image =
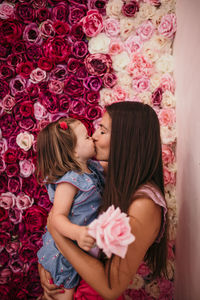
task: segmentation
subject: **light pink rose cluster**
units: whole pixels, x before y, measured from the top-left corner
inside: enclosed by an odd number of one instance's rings
[[[170,74],[167,73],[165,74],[161,77],[161,82],[160,87],[163,88],[161,89],[165,91],[169,90],[172,93],[174,94],[175,90],[175,82],[173,78]]]
[[[138,78],[134,78],[133,81],[133,88],[136,92],[140,93],[141,92],[148,91],[150,87],[150,81],[148,77],[140,77]]]
[[[158,117],[161,125],[164,126],[172,126],[175,122],[176,118],[175,114],[175,110],[173,109],[161,109],[158,114]]]
[[[137,30],[136,32],[142,41],[146,41],[150,39],[152,36],[155,30],[153,23],[149,20],[148,20],[144,22],[143,22]]]
[[[118,208],[115,209],[113,205],[108,208],[106,212],[103,213],[88,226],[88,232],[92,237],[96,239],[96,243],[99,248],[102,249],[105,254],[109,257],[113,254],[117,255],[123,258],[125,257],[129,244],[133,242],[135,239],[134,235],[131,232],[129,221],[129,217]]]
[[[148,77],[152,75],[153,69],[153,64],[146,59],[142,54],[139,53],[134,55],[130,64],[128,65],[127,70],[129,74],[133,77],[147,76]]]
[[[176,183],[176,173],[172,172],[166,167],[165,166],[163,170],[164,178],[164,184],[166,185],[170,184],[175,185]]]
[[[175,159],[175,156],[173,151],[171,147],[168,145],[163,144],[162,147],[162,154],[163,164],[165,165],[173,163]]]
[[[0,18],[3,19],[7,19],[13,17],[14,13],[14,5],[11,4],[6,2],[4,2],[0,4]]]
[[[84,33],[89,37],[93,37],[98,35],[103,29],[103,19],[101,14],[96,10],[92,10],[88,11],[86,16],[82,18],[81,22],[83,29]]]
[[[25,178],[29,177],[30,176],[34,173],[35,169],[35,166],[34,165],[30,160],[26,159],[25,160],[21,160],[19,163],[20,169],[20,175]]]
[[[107,36],[108,35],[110,37],[116,37],[120,32],[120,25],[118,20],[113,18],[109,18],[105,20],[104,21],[104,30]]]
[[[9,192],[5,192],[7,193],[2,193],[0,196],[0,206],[4,208],[4,209],[8,209],[12,208],[15,204],[16,200],[16,196],[13,193]]]
[[[158,27],[158,32],[162,35],[167,38],[173,38],[175,33],[177,29],[177,25],[176,16],[175,14],[168,14],[162,17],[160,25]]]

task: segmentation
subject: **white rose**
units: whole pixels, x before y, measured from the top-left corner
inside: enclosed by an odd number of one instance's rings
[[[157,27],[160,23],[163,16],[166,15],[166,9],[165,11],[162,7],[162,4],[161,7],[157,10],[156,11],[153,17],[152,18],[152,23]]]
[[[20,148],[26,151],[28,151],[31,147],[33,143],[34,140],[34,136],[28,132],[24,131],[26,132],[22,132],[18,134],[16,138],[16,142]]]
[[[149,91],[140,93],[137,95],[141,102],[145,104],[151,105],[151,92],[147,92]]]
[[[109,1],[106,6],[106,15],[110,17],[119,17],[123,14],[121,12],[123,4],[123,1],[119,0],[111,0],[113,1]]]
[[[157,49],[158,52],[163,53],[168,53],[170,54],[172,50],[171,44],[171,40],[168,39],[163,36],[155,34],[154,34],[149,42],[150,44],[151,42],[152,48],[153,49]]]
[[[161,72],[166,73],[171,73],[173,70],[174,69],[173,56],[169,54],[164,54],[166,55],[163,55],[157,60],[156,65],[156,69]]]
[[[114,101],[114,99],[113,90],[108,88],[104,88],[100,90],[100,99],[99,103],[103,108],[106,105],[112,104]]]
[[[140,3],[140,7],[139,11],[137,15],[137,19],[138,17],[141,21],[145,21],[149,19],[153,19],[152,18],[155,14],[157,10],[156,7],[150,4],[146,3]]]
[[[131,283],[130,285],[129,283],[128,289],[134,289],[138,290],[142,288],[144,284],[144,279],[138,274],[136,274],[133,279]]]
[[[150,80],[151,86],[151,91],[153,91],[157,88],[158,88],[161,82],[161,74],[159,73],[155,73],[151,76]]]
[[[127,72],[123,71],[119,72],[117,72],[118,84],[119,85],[123,87],[131,87],[132,83],[132,78]]]
[[[142,50],[142,51],[146,58],[152,62],[155,62],[158,58],[159,57],[155,47],[150,47],[150,44],[148,45],[145,43]]]
[[[101,33],[94,37],[89,40],[88,49],[91,54],[98,53],[102,53],[107,54],[109,51],[109,45],[111,40],[110,39],[105,33]]]
[[[126,67],[127,67],[130,62],[130,59],[127,52],[125,51],[124,51],[119,54],[112,57],[113,65],[113,69],[116,71],[124,71]]]
[[[165,91],[162,96],[162,107],[165,108],[175,108],[176,104],[176,100],[174,95],[169,91]]]
[[[129,36],[135,32],[136,25],[134,21],[134,19],[126,17],[122,17],[121,19],[120,17],[120,35],[124,41],[125,40],[129,37]]]
[[[162,143],[166,144],[170,144],[174,142],[175,142],[176,138],[176,131],[175,127],[169,128],[166,126],[161,126],[161,137]]]

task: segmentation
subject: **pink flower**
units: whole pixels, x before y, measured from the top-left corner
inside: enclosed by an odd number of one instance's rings
[[[155,29],[154,30],[154,26],[153,23],[149,20],[148,20],[141,24],[141,26],[137,29],[137,33],[142,41],[146,41],[150,39],[151,38],[153,34]]]
[[[16,198],[16,205],[19,210],[24,210],[32,206],[34,201],[33,198],[31,198],[27,195],[25,193],[21,192]]]
[[[16,201],[16,197],[13,193],[9,192],[5,192],[7,193],[2,193],[0,196],[0,206],[4,208],[5,209],[9,209],[14,206]]]
[[[101,249],[103,249],[104,253],[110,258],[113,253],[123,258],[125,257],[129,244],[133,242],[135,238],[131,232],[129,221],[129,217],[125,213],[121,213],[121,210],[118,208],[115,209],[113,205],[108,208],[106,212],[103,213],[95,220],[89,225],[88,231],[91,236],[96,239],[97,246]]]
[[[164,74],[161,78],[161,83],[160,87],[161,87],[163,91],[169,90],[170,92],[174,94],[175,90],[175,82],[173,78],[170,74]]]
[[[127,69],[128,73],[134,77],[144,76],[144,75],[148,77],[152,74],[153,68],[153,67],[152,63],[147,60],[142,54],[141,54],[138,53],[133,56],[131,64],[128,65]]]
[[[160,110],[158,117],[161,125],[164,126],[170,126],[174,124],[175,122],[175,110],[173,109],[164,109]]]
[[[44,106],[38,102],[34,103],[34,115],[37,120],[42,120],[46,118],[47,116],[47,112]]]
[[[30,75],[30,81],[35,84],[39,83],[40,82],[45,80],[47,75],[46,76],[46,71],[43,70],[39,68],[37,68],[33,70]]]
[[[117,40],[113,40],[110,42],[109,49],[109,55],[116,55],[120,53],[124,50],[124,48],[123,44],[120,39],[115,39]]]
[[[142,0],[146,3],[148,3],[154,6],[159,7],[161,4],[161,0]]]
[[[164,183],[165,185],[170,184],[175,185],[176,181],[176,174],[174,172],[170,172],[165,166],[163,170],[164,178]]]
[[[26,151],[28,151],[31,147],[33,143],[34,140],[34,136],[28,132],[24,131],[26,132],[22,132],[18,134],[16,138],[16,142],[20,148]]]
[[[53,80],[49,82],[49,88],[50,92],[54,93],[55,94],[61,94],[63,93],[64,83],[58,80]]]
[[[1,3],[0,6],[0,18],[3,19],[7,19],[13,17],[14,13],[14,5],[4,2],[5,3]]]
[[[175,159],[174,153],[169,145],[167,145],[163,144],[162,147],[162,155],[163,163],[166,165],[170,163],[173,163]]]
[[[177,28],[176,15],[174,14],[168,14],[162,17],[160,25],[158,27],[158,32],[165,37],[169,38],[173,38]]]
[[[120,86],[118,85],[114,87],[113,92],[114,96],[117,101],[125,101],[128,95],[127,96],[127,92]]]
[[[107,36],[108,35],[110,37],[115,37],[119,34],[120,30],[120,26],[119,21],[113,18],[109,18],[104,21],[104,30]]]
[[[3,99],[0,105],[1,105],[1,106],[4,110],[9,112],[10,111],[11,111],[16,102],[14,97],[13,97],[10,95],[6,95]]]
[[[83,28],[84,33],[89,37],[93,37],[98,35],[103,29],[103,20],[101,14],[96,10],[91,10],[87,12],[87,16],[83,17],[81,21]]]
[[[140,39],[140,37],[135,35],[136,36],[130,36],[126,41],[124,44],[126,49],[129,54],[130,55],[136,54],[135,53],[140,51],[142,47],[142,43]]]
[[[141,77],[137,78],[134,78],[133,81],[133,89],[137,92],[139,93],[142,92],[149,90],[150,86],[150,83],[149,78],[145,77]]]
[[[22,160],[19,162],[20,170],[20,174],[21,176],[26,178],[30,176],[34,173],[35,169],[35,167],[33,163],[29,160],[28,160],[24,159],[26,160]]]
[[[0,154],[2,154],[6,152],[8,148],[7,141],[6,139],[2,138],[0,138]]]

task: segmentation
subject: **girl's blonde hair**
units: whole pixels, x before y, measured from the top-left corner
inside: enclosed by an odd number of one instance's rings
[[[39,184],[46,183],[52,183],[61,177],[67,172],[71,170],[81,172],[81,168],[75,157],[74,152],[77,140],[73,128],[81,122],[75,119],[69,118],[62,118],[57,121],[49,124],[43,129],[39,132],[37,139],[37,165],[36,174]],[[68,129],[62,129],[59,123],[63,121],[67,123]]]

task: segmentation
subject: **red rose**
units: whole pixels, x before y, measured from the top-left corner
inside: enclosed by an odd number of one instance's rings
[[[97,104],[100,99],[100,95],[99,92],[92,91],[88,91],[88,92],[84,94],[85,101],[89,103],[90,104]]]
[[[11,148],[7,150],[4,154],[4,159],[7,164],[11,164],[16,163],[17,159],[17,153],[15,149],[11,149]]]
[[[37,62],[40,58],[42,55],[42,51],[41,46],[40,46],[36,44],[32,44],[34,45],[30,45],[27,49],[26,54],[29,60],[35,62]]]
[[[76,73],[78,69],[82,63],[80,60],[73,58],[69,58],[68,62],[67,63],[67,69],[69,72]]]
[[[72,40],[82,40],[84,39],[84,35],[85,35],[83,31],[82,25],[79,22],[78,24],[74,24],[71,28],[71,33],[70,33]]]
[[[0,99],[2,100],[9,92],[9,88],[8,83],[4,80],[0,79]]]
[[[33,246],[28,244],[27,242],[25,245],[24,243],[18,252],[19,256],[19,258],[22,262],[27,263],[34,259],[35,259],[36,255],[36,251],[37,251],[35,247],[33,249]]]
[[[85,57],[88,52],[88,48],[86,43],[83,41],[76,41],[73,46],[72,52],[75,57],[80,58],[81,58]]]
[[[152,102],[154,106],[156,106],[160,107],[162,100],[162,95],[163,93],[162,88],[158,88],[153,92],[152,97]]]
[[[68,40],[58,37],[54,37],[56,38],[50,38],[45,42],[43,47],[44,55],[50,59],[58,63],[65,61],[71,52],[71,46]]]
[[[31,73],[34,68],[34,66],[32,62],[26,61],[25,63],[23,62],[17,65],[16,72],[20,75],[25,78],[29,78],[30,73]]]
[[[2,207],[0,207],[0,223],[4,221],[8,218],[8,211],[6,210]],[[0,177],[1,180],[3,178],[1,177]]]
[[[16,16],[25,23],[32,23],[34,21],[35,17],[35,11],[32,6],[28,3],[17,3],[15,8]]]
[[[102,108],[101,110],[100,106],[89,106],[89,104],[86,108],[86,115],[88,119],[92,121],[98,119],[102,116]]]
[[[9,177],[11,177],[19,175],[19,168],[18,164],[14,163],[16,164],[8,164],[7,168],[6,169],[8,178]]]
[[[86,15],[87,10],[87,6],[79,4],[77,4],[75,5],[70,7],[69,10],[69,17],[68,15],[69,22],[71,25],[76,24]]]
[[[3,174],[0,174],[0,193],[6,192],[4,191],[9,189],[7,189],[8,182],[8,178],[6,174],[5,173],[1,173]],[[1,215],[2,211],[0,209],[0,222],[2,217]]]
[[[82,80],[86,78],[87,76],[88,78],[88,73],[86,68],[84,64],[81,64],[79,68],[77,70],[76,75],[77,79],[81,79]]]
[[[122,13],[127,17],[132,17],[136,14],[135,13],[139,11],[139,6],[137,2],[138,1],[131,0],[131,1],[127,3],[125,1],[122,8]]]
[[[91,75],[97,75],[101,76],[110,71],[112,65],[112,61],[111,57],[107,54],[96,53],[94,54],[89,54],[85,59],[85,64],[88,71]]]
[[[71,96],[76,97],[80,96],[84,94],[84,87],[82,81],[78,80],[75,75],[70,75],[72,76],[67,77],[65,81],[64,82],[64,90],[67,95]]]
[[[42,103],[45,107],[50,113],[57,113],[59,108],[58,107],[58,99],[57,95],[53,94],[52,95],[49,91],[47,92],[46,93],[41,95],[42,101]]]
[[[0,252],[3,250],[10,239],[10,233],[6,232],[0,232]]]
[[[53,27],[57,35],[62,36],[67,36],[65,35],[69,34],[70,30],[70,26],[68,24],[58,20],[59,21],[56,21],[53,25]]]
[[[11,44],[5,41],[3,43],[1,40],[0,47],[0,59],[3,60],[7,60],[7,57],[10,55],[12,47],[11,48]]]
[[[76,114],[80,116],[83,116],[85,113],[85,109],[86,107],[84,102],[79,100],[80,101],[71,101],[70,106],[70,113]]]
[[[15,73],[15,69],[11,66],[4,64],[3,63],[0,67],[0,78],[4,79],[7,80],[5,79],[10,79],[14,77]]]
[[[12,178],[8,178],[8,190],[13,193],[19,193],[21,191],[22,183],[22,179],[19,177],[10,177]]]
[[[18,122],[18,124],[20,127],[26,131],[30,130],[30,128],[33,132],[35,130],[36,126],[36,120],[32,119],[34,118],[28,117],[30,118],[24,118]]]
[[[37,182],[34,176],[33,175],[27,178],[23,178],[22,183],[22,189],[24,193],[31,197],[34,197],[35,191],[37,190],[38,186]]]
[[[0,37],[11,43],[16,40],[20,39],[20,38],[22,34],[22,25],[19,21],[12,19],[13,20],[9,19],[1,21],[0,26]]]
[[[27,209],[25,214],[23,217],[23,222],[25,225],[26,230],[29,232],[36,232],[40,230],[43,230],[46,224],[47,217],[47,213],[46,210],[41,207],[40,207],[33,205],[33,206]]]
[[[65,2],[61,2],[63,3],[58,3],[57,5],[52,8],[51,14],[51,18],[53,21],[57,21],[57,20],[65,22],[67,21],[69,11],[68,4]]]
[[[15,42],[12,48],[12,52],[16,54],[25,53],[26,51],[26,45],[25,41],[19,40]]]
[[[16,54],[10,54],[7,59],[8,66],[9,65],[10,65],[14,67],[15,67],[20,63],[23,61],[23,57],[22,54],[18,54],[14,53]]]
[[[2,271],[3,271],[2,267],[6,266],[9,260],[9,256],[6,250],[5,249],[1,252],[0,259],[0,264],[1,268],[0,275],[0,284],[4,284],[4,283],[8,282],[10,276],[6,278],[4,277],[6,276],[2,276]],[[11,275],[10,273],[9,275]],[[11,274],[11,271],[10,272]]]
[[[60,110],[66,113],[66,115],[69,111],[69,107],[71,100],[71,99],[68,95],[64,94],[60,94],[62,95],[59,95],[59,100]]]
[[[48,8],[43,7],[39,8],[36,12],[36,18],[39,22],[40,23],[41,23],[46,20],[49,19],[50,15],[50,10],[49,12]]]
[[[3,114],[5,115],[1,116],[1,124],[2,136],[6,138],[10,137],[15,130],[17,126],[17,124],[12,116],[13,115],[7,114]]]

